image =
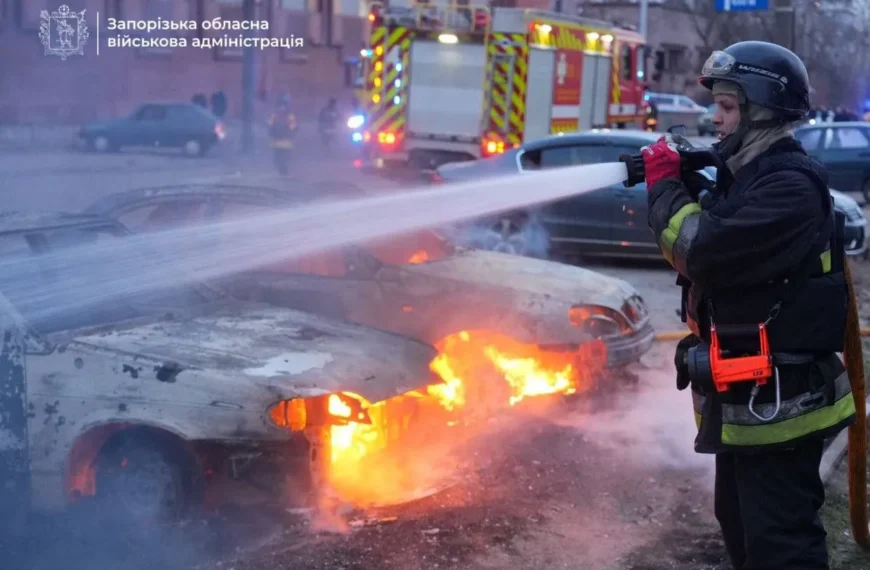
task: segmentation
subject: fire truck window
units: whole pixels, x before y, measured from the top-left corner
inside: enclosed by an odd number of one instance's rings
[[[631,47],[624,43],[621,47],[621,57],[620,68],[622,80],[628,81],[632,79],[632,58]]]

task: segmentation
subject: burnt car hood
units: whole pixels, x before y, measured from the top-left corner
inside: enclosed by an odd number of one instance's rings
[[[573,304],[579,303],[600,305],[619,311],[626,299],[637,294],[636,290],[625,281],[583,268],[555,262],[483,250],[462,250],[451,256],[434,262],[403,266],[401,270],[417,275],[438,279],[450,280],[493,289],[501,288],[513,291],[543,296]]]
[[[194,372],[196,382],[206,381],[203,391],[268,392],[279,398],[308,397],[343,391],[355,393],[374,403],[435,381],[428,365],[436,355],[435,349],[425,344],[397,335],[297,311],[269,306],[252,305],[241,312],[236,308],[222,308],[203,316],[164,320],[77,335],[71,344],[100,351],[108,351],[161,363],[154,368],[159,380],[160,368],[165,375],[179,368],[177,382],[182,383],[186,371]]]

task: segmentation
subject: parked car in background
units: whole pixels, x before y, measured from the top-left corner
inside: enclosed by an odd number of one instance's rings
[[[496,331],[516,342],[570,355],[586,344],[603,341],[607,349],[607,366],[616,367],[636,362],[652,345],[654,333],[645,303],[631,284],[590,270],[559,263],[457,246],[434,230],[420,230],[256,268],[234,277],[228,286],[233,293],[279,305],[306,310],[418,339],[434,346],[447,337],[466,331]],[[187,226],[272,213],[278,209],[299,207],[301,195],[315,195],[300,182],[291,192],[263,187],[235,185],[191,185],[130,191],[111,195],[94,204],[89,211],[113,217],[134,231],[144,232],[170,224]]]
[[[714,104],[707,107],[703,115],[699,118],[698,125],[698,132],[699,136],[715,136],[716,132],[715,126],[713,123],[713,115],[715,111],[716,105]]]
[[[659,106],[668,106],[678,108],[682,108],[698,112],[703,112],[707,109],[694,101],[689,97],[685,95],[679,94],[648,92],[645,96],[646,100],[654,102]]]
[[[91,150],[97,152],[107,152],[136,147],[181,149],[188,156],[202,156],[227,136],[222,122],[208,110],[198,105],[190,103],[149,103],[141,106],[128,116],[123,118],[91,122],[82,127],[78,135],[80,140]]]
[[[664,131],[675,125],[683,125],[688,127],[689,132],[697,133],[703,137],[699,121],[706,111],[706,108],[698,104],[686,95],[648,92],[644,95],[645,100],[654,105],[656,109],[656,126],[655,130]]]
[[[486,240],[473,241],[470,245],[525,255],[561,254],[591,256],[638,258],[661,258],[661,253],[648,226],[646,186],[643,182],[629,189],[618,183],[595,191],[555,202],[527,211],[509,213],[476,221],[475,226],[483,231],[464,233],[471,236],[486,235]],[[639,131],[609,130],[604,129],[565,135],[556,135],[530,142],[494,158],[444,165],[436,170],[435,179],[444,183],[544,169],[617,161],[621,154],[637,154],[643,146],[653,143],[662,134]],[[847,218],[846,237],[847,254],[862,254],[866,248],[866,220],[862,208],[855,200],[840,192],[831,189],[836,208],[844,212]],[[549,246],[546,252],[540,252],[529,242],[528,236],[545,235]],[[706,175],[715,178],[715,169],[709,168]]]
[[[870,124],[863,122],[833,122],[827,123],[806,124],[794,130],[794,134],[808,153],[824,164],[830,175],[829,183],[843,192],[860,192],[865,203],[870,202]]]

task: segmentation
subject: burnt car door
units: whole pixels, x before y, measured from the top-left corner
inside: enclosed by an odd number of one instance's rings
[[[612,249],[611,222],[613,197],[611,188],[606,186],[597,190],[548,204],[543,207],[540,213],[542,222],[549,234],[551,246],[562,251],[573,250],[584,252],[605,252]],[[527,167],[522,156],[521,163],[523,169],[545,169],[607,162],[610,154],[607,145],[593,144],[573,144],[548,147],[537,151],[538,156],[526,158]]]
[[[823,147],[819,154],[819,159],[825,166],[829,173],[829,185],[838,190],[848,192],[861,191],[866,177],[870,171],[870,141],[867,128],[855,126],[834,126],[829,127],[823,142]]]

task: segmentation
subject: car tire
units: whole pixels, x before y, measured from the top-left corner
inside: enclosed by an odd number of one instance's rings
[[[207,146],[203,144],[200,140],[192,139],[185,142],[183,146],[183,150],[186,155],[192,157],[199,157],[204,155],[207,149]]]
[[[103,135],[97,135],[89,139],[89,146],[94,152],[105,153],[115,150],[115,146],[107,136]]]
[[[114,513],[121,516],[125,521],[156,522],[176,520],[182,516],[191,505],[190,465],[185,452],[165,438],[143,431],[122,432],[110,440],[101,452],[96,461],[96,495],[100,502],[111,507]]]
[[[547,257],[548,245],[546,235],[542,227],[533,222],[521,222],[508,218],[503,218],[490,228],[485,229],[480,240],[480,249],[528,257]]]

